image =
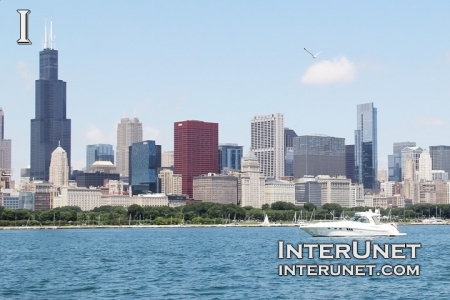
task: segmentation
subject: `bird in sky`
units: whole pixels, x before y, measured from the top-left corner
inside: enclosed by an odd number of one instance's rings
[[[309,51],[305,48],[303,49],[310,54],[313,58],[315,58],[323,51],[321,51],[314,55],[314,54]]]

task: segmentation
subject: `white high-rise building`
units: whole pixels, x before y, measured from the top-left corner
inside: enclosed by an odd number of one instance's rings
[[[122,118],[120,123],[118,124],[117,133],[116,163],[117,168],[117,172],[124,176],[129,176],[129,147],[134,143],[143,141],[143,137],[142,124],[138,118]]]
[[[182,193],[182,176],[178,174],[174,174],[172,170],[168,169],[162,169],[158,175],[159,179],[161,183],[161,193],[166,194],[170,194],[181,195]]]
[[[406,164],[409,158],[411,158],[413,162],[414,168],[414,172],[419,171],[419,162],[420,154],[422,153],[423,149],[419,147],[406,147],[401,150],[402,175],[402,182],[405,178],[406,174]],[[413,179],[416,180],[416,178]],[[409,178],[412,179],[414,178]]]
[[[432,176],[432,160],[430,154],[427,150],[425,150],[420,154],[419,163],[419,175],[418,180],[421,180],[430,181],[433,179]]]
[[[279,113],[275,114],[260,116],[254,116],[251,121],[251,148],[257,157],[260,164],[260,170],[265,176],[276,179],[280,179],[284,174],[284,119],[283,114]]]
[[[236,174],[238,177],[238,201],[241,207],[250,206],[256,208],[261,208],[265,201],[265,176],[260,171],[260,165],[258,159],[252,151],[249,151],[248,156],[241,158],[241,172]]]
[[[59,144],[57,148],[52,152],[49,170],[49,182],[53,183],[57,187],[63,187],[68,186],[68,182],[69,170],[67,154],[65,150]]]
[[[161,167],[164,168],[170,168],[174,166],[174,151],[164,151],[161,155]]]

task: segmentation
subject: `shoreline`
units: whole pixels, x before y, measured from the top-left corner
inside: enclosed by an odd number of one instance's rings
[[[298,227],[298,224],[273,224],[270,226],[263,226],[259,224],[229,225],[213,225],[193,224],[191,225],[186,225],[182,226],[178,225],[93,225],[85,226],[87,225],[79,226],[0,226],[0,230],[56,230],[54,229],[62,230],[66,229],[70,230],[79,229],[140,229],[165,228],[227,228],[254,227],[258,228],[263,227]],[[450,225],[450,224],[434,224],[412,223],[397,223],[398,225],[402,226],[415,225],[413,226],[422,225],[426,226],[435,225]]]
[[[109,225],[69,226],[4,226],[0,227],[0,230],[44,230],[67,229],[71,230],[76,229],[124,229],[131,228],[135,229],[144,228],[229,228],[252,227],[295,227],[299,225],[295,224],[276,224],[269,226],[263,226],[259,224],[232,225],[210,225],[195,224],[191,225],[187,225],[183,226],[177,225]]]

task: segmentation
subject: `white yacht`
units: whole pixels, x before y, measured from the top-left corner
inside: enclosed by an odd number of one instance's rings
[[[314,237],[362,237],[385,236],[397,236],[406,235],[406,233],[400,233],[397,228],[396,224],[392,223],[380,223],[380,214],[378,210],[374,211],[370,210],[367,212],[357,212],[353,217],[348,220],[325,222],[300,224],[298,227]]]
[[[443,220],[438,218],[435,218],[434,216],[431,218],[422,220],[422,224],[431,225],[444,225],[447,223]]]

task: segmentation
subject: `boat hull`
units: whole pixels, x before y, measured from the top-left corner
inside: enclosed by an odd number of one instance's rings
[[[354,222],[347,222],[342,222],[319,223],[313,224],[303,224],[299,225],[299,228],[314,237],[373,237],[382,236],[391,237],[407,235],[404,233],[400,233],[395,226],[391,224],[371,225],[366,225],[358,224]]]

